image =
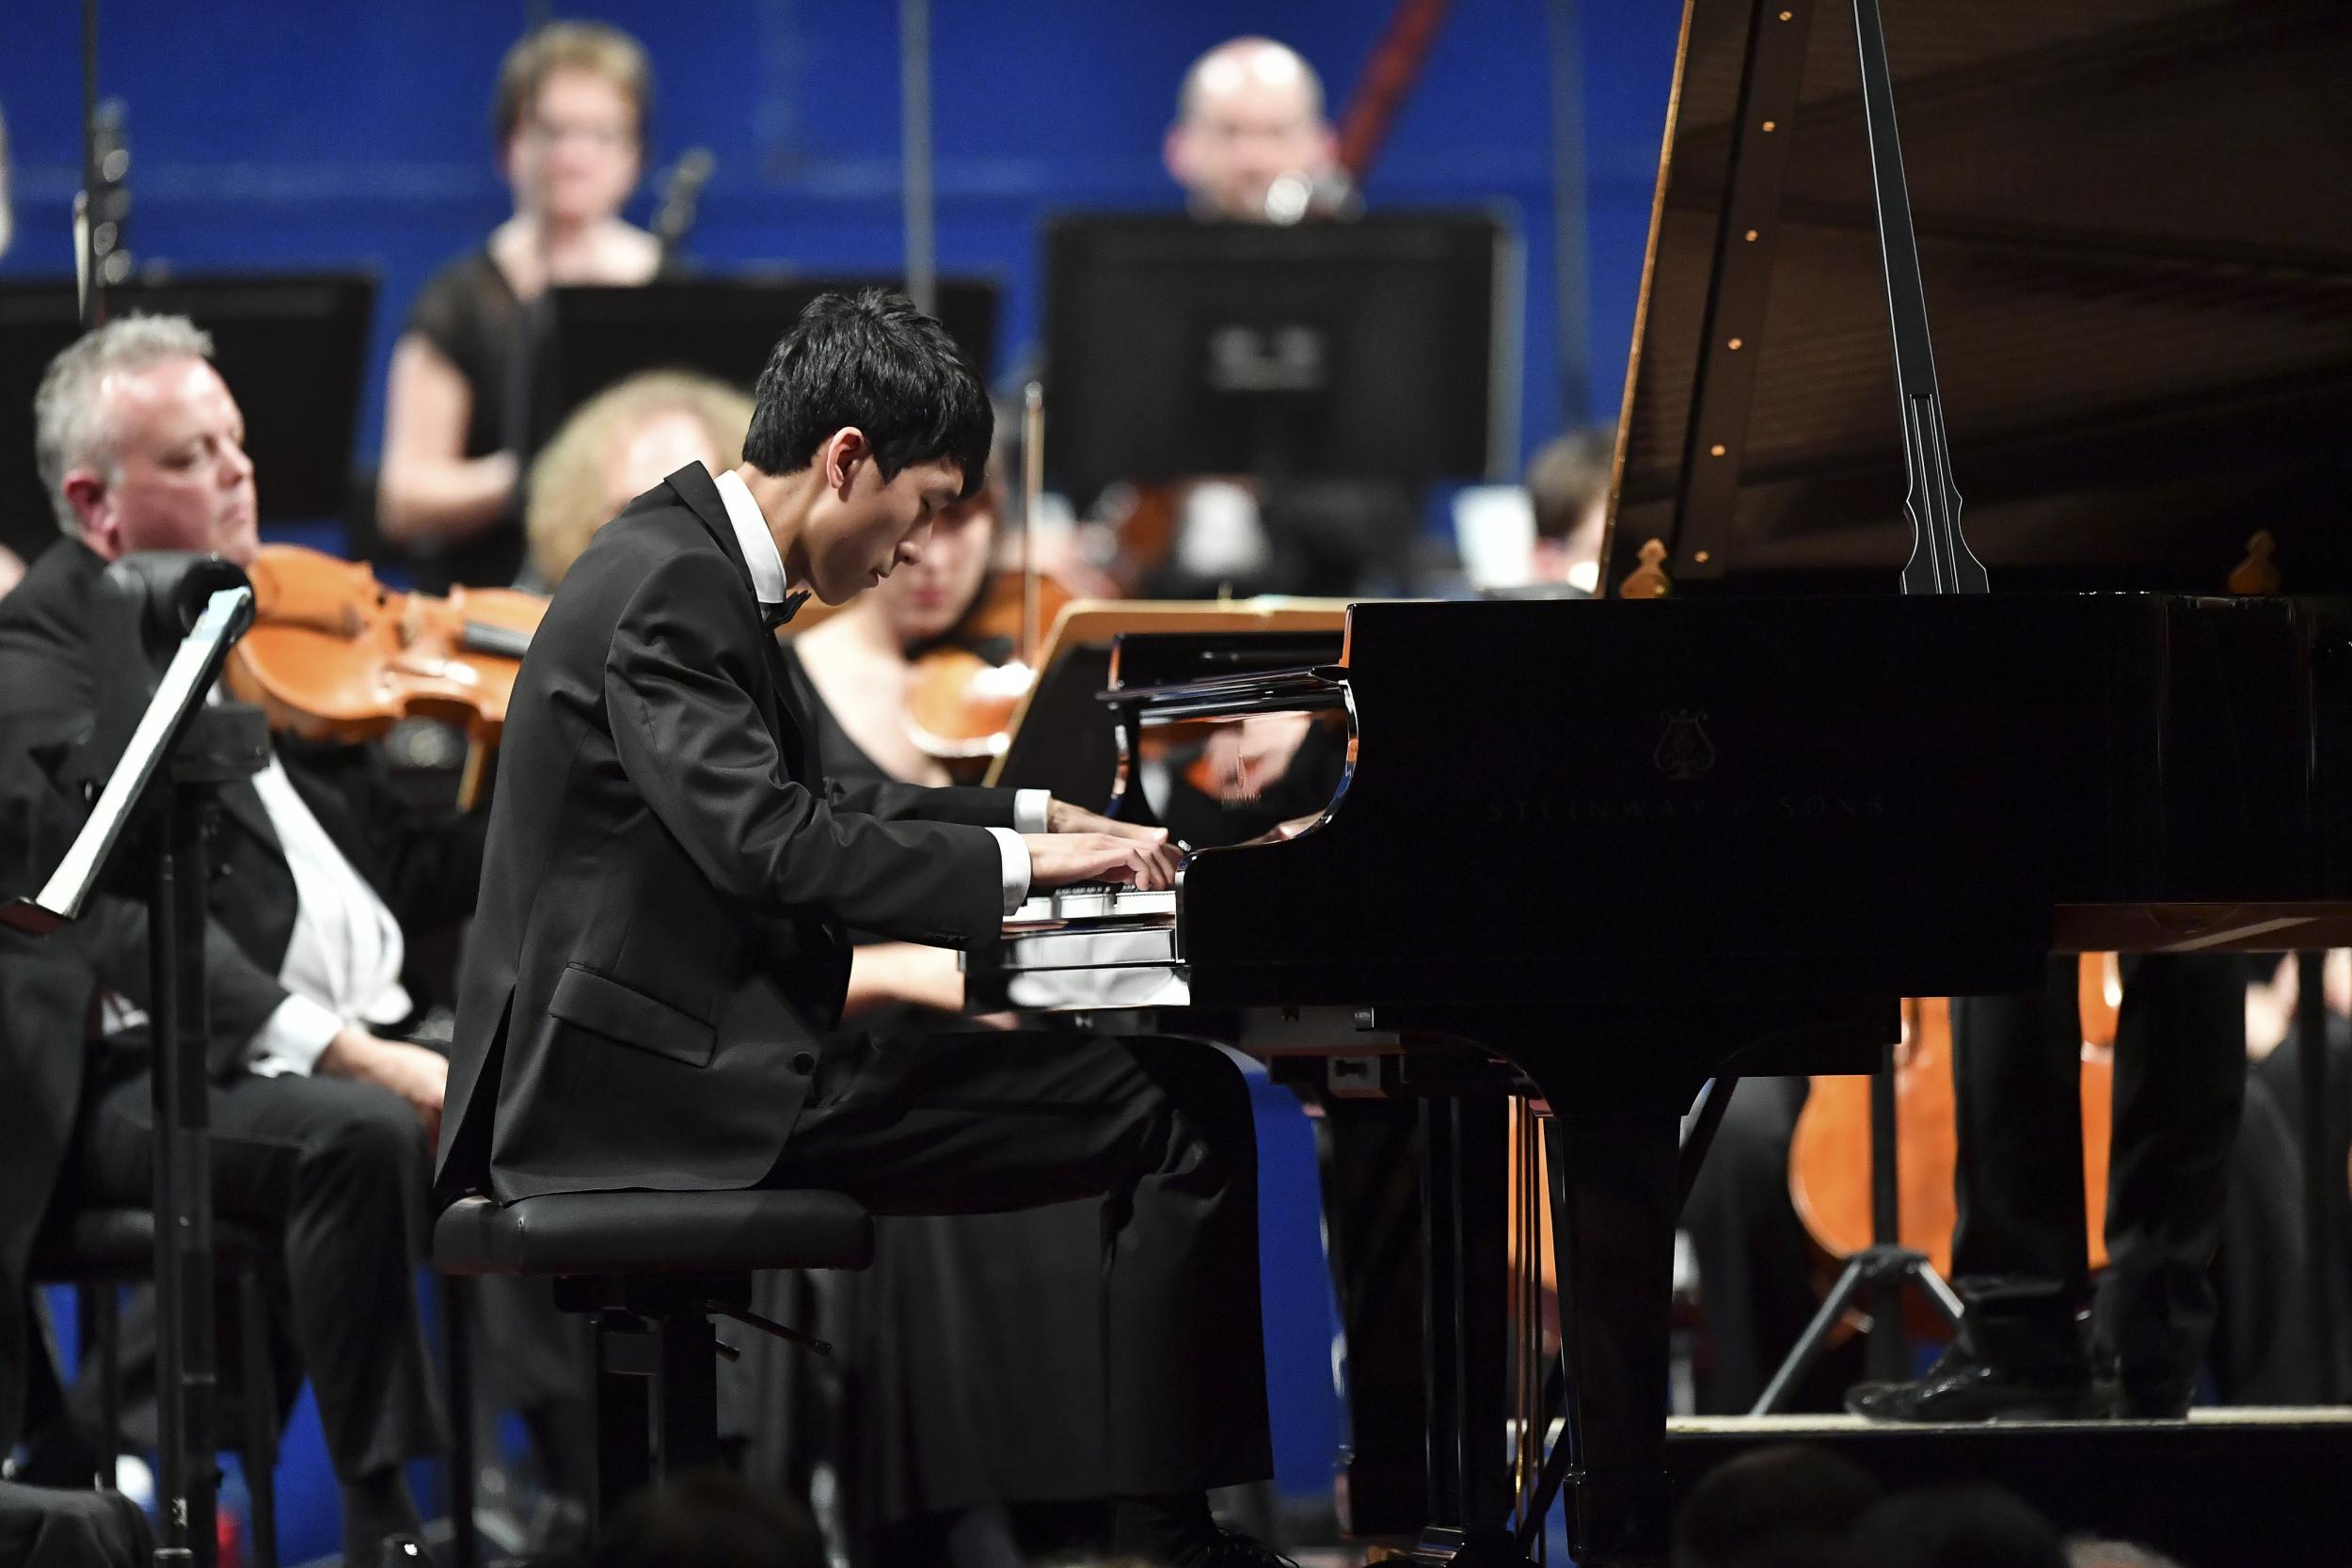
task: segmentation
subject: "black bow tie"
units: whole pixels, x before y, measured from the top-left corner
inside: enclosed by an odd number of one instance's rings
[[[789,623],[810,596],[810,591],[803,589],[788,593],[781,604],[761,603],[760,608],[766,628],[771,632]]]

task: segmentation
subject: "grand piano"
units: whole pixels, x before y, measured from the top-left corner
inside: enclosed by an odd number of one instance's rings
[[[1876,1],[1688,0],[1597,601],[1359,603],[1338,634],[1120,639],[1099,695],[1109,780],[1010,772],[1003,781],[1103,792],[1130,818],[1154,815],[1155,734],[1293,709],[1326,715],[1332,784],[1302,820],[1247,843],[1198,845],[1173,894],[1084,889],[1031,900],[972,982],[1021,1006],[1216,1035],[1275,1056],[1303,1054],[1421,1104],[1430,1465],[1422,1560],[1517,1564],[1528,1556],[1545,1485],[1564,1481],[1572,1553],[1584,1565],[1660,1560],[1672,1504],[1663,1461],[1672,1231],[1704,1141],[1680,1131],[1703,1085],[1751,1073],[1871,1070],[1896,1032],[1899,997],[2034,990],[2052,952],[2297,948],[2352,942],[2352,607],[2334,597],[2352,574],[2352,22],[2342,7],[2165,0],[1897,0],[1880,26]],[[1539,1477],[1534,1425],[1506,1451],[1507,1336],[1486,1275],[1504,1249],[1503,1105],[1541,1111],[1562,1315],[1561,1435]]]

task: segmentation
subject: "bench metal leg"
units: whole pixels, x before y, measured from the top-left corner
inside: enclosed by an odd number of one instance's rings
[[[630,1313],[608,1312],[600,1316],[596,1326],[597,1442],[596,1515],[599,1521],[611,1519],[628,1497],[651,1481],[651,1381],[660,1367],[653,1333]]]
[[[471,1288],[461,1276],[441,1274],[441,1318],[446,1391],[452,1438],[448,1470],[453,1537],[452,1568],[478,1568],[480,1549],[475,1515],[475,1493],[479,1471],[474,1444],[475,1419],[471,1361]]]
[[[278,1451],[278,1404],[265,1300],[258,1259],[247,1257],[240,1262],[237,1279],[243,1415],[242,1463],[250,1507],[254,1568],[278,1568],[274,1474]]]
[[[90,1281],[83,1287],[89,1300],[91,1344],[84,1348],[87,1355],[93,1348],[98,1358],[100,1406],[97,1446],[101,1486],[109,1492],[118,1489],[118,1453],[120,1444],[121,1418],[121,1386],[119,1312],[119,1284],[110,1276]]]
[[[660,1370],[655,1388],[659,1475],[665,1481],[717,1462],[716,1335],[710,1320],[698,1310],[665,1319],[660,1323]]]

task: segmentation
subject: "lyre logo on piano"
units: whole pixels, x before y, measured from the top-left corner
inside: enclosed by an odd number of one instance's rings
[[[1704,727],[1706,710],[1687,707],[1661,712],[1666,726],[1652,755],[1659,770],[1677,783],[1694,781],[1712,768],[1716,760],[1716,752]]]

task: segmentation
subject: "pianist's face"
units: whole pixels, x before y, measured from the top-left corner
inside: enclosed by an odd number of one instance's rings
[[[895,636],[903,647],[933,640],[948,632],[977,597],[988,572],[995,531],[996,493],[991,486],[969,499],[949,504],[934,520],[919,559],[910,562],[876,589],[876,597]]]
[[[256,550],[258,509],[253,464],[246,452],[244,417],[214,366],[201,358],[181,357],[103,377],[98,393],[108,454],[95,466],[69,470],[64,485],[82,521],[84,539],[106,560],[146,550],[210,551],[248,565]]]
[[[885,481],[859,432],[845,430],[827,442],[818,460],[826,465],[826,487],[810,510],[799,546],[806,584],[822,602],[837,605],[883,581],[899,568],[921,560],[934,519],[956,501],[961,487],[961,467],[946,457],[908,466]]]

